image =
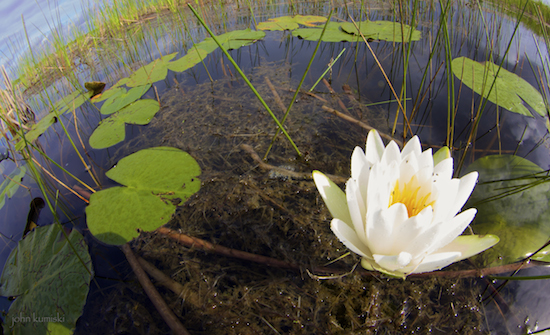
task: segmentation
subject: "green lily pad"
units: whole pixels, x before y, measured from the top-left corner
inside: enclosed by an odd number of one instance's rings
[[[48,330],[57,329],[66,329],[64,333],[75,328],[76,321],[82,313],[89,289],[89,285],[93,272],[87,246],[81,234],[73,229],[69,236],[70,245],[62,233],[60,225],[54,224],[44,227],[37,227],[25,237],[11,253],[5,265],[0,281],[0,295],[5,296],[14,296],[15,300],[10,307],[6,318],[7,322],[4,326],[4,331],[15,334],[51,334]],[[75,256],[71,243],[79,257]]]
[[[529,256],[546,243],[550,237],[550,210],[548,203],[550,196],[550,183],[540,183],[540,177],[535,179],[532,175],[544,171],[532,162],[517,156],[505,155],[493,155],[478,159],[468,167],[467,171],[478,171],[480,175],[478,184],[465,207],[475,207],[478,211],[475,219],[471,226],[476,234],[496,234],[500,239],[500,243],[478,256],[485,266],[492,266],[509,264]]]
[[[115,112],[120,110],[131,103],[139,99],[151,88],[152,84],[145,84],[147,85],[139,86],[135,87],[127,91],[123,88],[118,88],[114,91],[106,102],[101,106],[100,112],[105,115],[111,114]]]
[[[29,131],[25,135],[26,143],[22,138],[16,143],[15,148],[17,151],[22,150],[27,142],[32,142],[36,140],[41,135],[47,131],[51,125],[55,123],[58,115],[53,111],[43,117],[40,121],[33,125]]]
[[[121,245],[138,236],[138,229],[146,231],[152,231],[168,222],[179,203],[183,202],[200,189],[200,181],[198,177],[201,172],[199,165],[189,154],[178,149],[169,147],[155,147],[137,152],[120,160],[117,165],[107,172],[108,177],[125,186],[111,188],[94,193],[90,198],[90,204],[86,209],[88,227],[93,235],[104,243]]]
[[[321,24],[325,23],[327,19],[326,17],[316,16],[307,16],[297,15],[293,17],[289,16],[285,16],[274,18],[272,18],[265,22],[261,22],[257,24],[257,29],[262,30],[270,30],[274,31],[293,30],[299,28],[299,24],[311,27]]]
[[[77,90],[66,96],[57,101],[54,106],[54,111],[57,111],[57,114],[60,115],[70,111],[76,110],[76,108],[80,107],[84,103],[89,100],[93,93],[94,92],[85,92],[83,93]]]
[[[187,54],[179,59],[178,60],[169,62],[167,68],[175,72],[182,72],[188,69],[193,67],[197,64],[208,55],[208,52],[201,48],[196,49],[193,47],[189,49]]]
[[[327,42],[340,42],[344,41],[349,42],[353,42],[357,41],[357,36],[344,32],[341,28],[341,23],[333,22],[329,22],[325,31],[322,41]],[[313,28],[304,28],[296,29],[292,31],[292,35],[309,41],[318,41],[321,36],[323,26],[319,27]]]
[[[541,116],[546,116],[546,109],[541,93],[526,81],[515,74],[501,68],[496,78],[498,66],[491,62],[480,63],[465,57],[459,57],[452,60],[452,70],[455,76],[463,82],[467,86],[474,91],[495,104],[512,112],[528,116],[532,116],[531,112],[525,107],[524,103],[529,106]],[[495,83],[490,95],[487,95],[492,84],[494,80]]]
[[[235,49],[252,44],[258,40],[265,38],[265,32],[261,31],[254,31],[248,28],[244,30],[237,30],[229,32],[216,36],[216,38],[223,46],[227,50]],[[209,37],[202,42],[197,45],[197,47],[204,50],[208,52],[212,47],[212,42],[216,48],[218,47],[211,37]]]
[[[62,98],[56,102],[52,111],[45,116],[38,122],[34,125],[31,128],[25,135],[28,143],[36,140],[41,135],[55,122],[57,117],[65,113],[73,111],[89,100],[93,93],[92,91],[86,92],[75,91],[70,94]],[[26,143],[18,136],[13,139],[17,142],[15,148],[18,150],[22,150]]]
[[[89,139],[89,143],[92,148],[99,149],[110,147],[124,140],[125,136],[125,123],[131,124],[144,125],[148,124],[157,112],[159,111],[160,107],[157,101],[150,99],[145,99],[134,102],[120,110],[120,111],[101,121],[90,137]]]
[[[169,61],[174,58],[177,53],[173,53],[155,60],[148,64],[136,70],[128,79],[125,83],[127,87],[134,87],[149,84],[165,79],[167,75]]]
[[[11,198],[15,194],[19,188],[21,182],[26,172],[26,167],[21,165],[18,169],[17,166],[0,185],[0,210],[5,204],[5,197]]]
[[[117,86],[113,86],[101,94],[96,96],[91,99],[92,102],[96,103],[104,101],[114,96],[118,96],[126,92],[126,91],[123,87]]]
[[[360,22],[356,22],[361,32],[367,39],[371,38],[375,40],[380,40],[398,42],[408,42],[411,29],[413,28],[407,25],[399,23],[388,21],[364,21]],[[345,22],[341,24],[342,30],[350,34],[359,35],[355,26],[352,22]],[[411,36],[411,41],[419,41],[421,38],[421,31],[414,29]]]

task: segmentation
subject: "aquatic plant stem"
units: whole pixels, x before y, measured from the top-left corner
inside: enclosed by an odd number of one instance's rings
[[[279,128],[288,139],[291,145],[299,156],[302,157],[301,153],[290,136],[284,128],[277,118],[246,76],[231,56],[223,46],[218,40],[214,34],[206,24],[200,15],[196,11],[191,4],[187,4],[188,6],[197,18],[201,24],[207,31],[226,56],[227,57],[256,96],[262,105],[268,112]]]
[[[301,270],[303,267],[298,264],[280,260],[266,256],[254,254],[213,244],[204,240],[181,233],[166,227],[159,227],[156,232],[172,239],[190,248],[218,254],[225,256],[265,264],[263,265],[272,266],[293,270]],[[480,269],[453,271],[437,271],[415,274],[411,274],[407,276],[409,278],[435,276],[440,277],[457,278],[480,277],[501,273],[519,270],[541,265],[545,265],[548,263],[542,262],[532,261],[528,263],[522,262],[499,266]],[[311,272],[329,274],[336,276],[349,273],[349,269],[340,269],[321,266],[312,266]],[[364,275],[371,275],[377,277],[384,276],[380,273],[362,269],[356,269],[357,273]]]
[[[143,288],[146,293],[159,313],[163,318],[174,334],[179,334],[190,335],[190,334],[179,321],[172,311],[155,288],[140,265],[132,250],[128,244],[123,244],[122,249],[131,267]]]
[[[313,90],[324,77],[326,74],[333,66],[338,60],[346,49],[347,48],[343,48],[341,51],[333,61],[331,62],[330,63],[327,68],[319,78],[314,84],[308,91],[308,92],[312,92]]]
[[[318,50],[327,27],[333,13],[333,9],[331,9],[324,26],[314,51],[305,70],[300,82],[296,90],[294,95],[291,100],[281,121],[281,126],[285,121],[297,97],[311,66]],[[275,134],[271,141],[271,142],[263,158],[265,161],[276,139],[279,134],[279,129],[277,129]]]
[[[483,98],[484,94],[482,96],[482,102],[478,108],[477,114],[473,125],[469,134],[467,143],[468,143],[460,157],[458,165],[455,173],[458,175],[465,161],[468,150],[472,145],[472,141],[474,141],[474,137],[477,132],[480,120],[486,105],[489,100],[487,98]],[[524,13],[529,2],[527,1],[524,6],[518,17],[512,34],[510,40],[504,53],[501,57],[501,61],[497,70],[494,75],[494,79],[491,84],[486,96],[489,97],[492,91],[495,86],[498,76],[503,65],[505,61],[512,44],[512,42],[519,28]],[[478,3],[479,10],[482,16],[482,10]],[[487,36],[488,41],[490,36]]]
[[[405,122],[407,127],[411,133],[413,133],[410,124],[403,106],[391,82],[387,76],[385,71],[382,66],[373,50],[367,40],[362,33],[356,23],[351,16],[348,16],[351,20],[364,42],[367,46],[384,77],[393,94],[396,99],[400,109],[402,111]],[[392,130],[392,135],[394,133]]]

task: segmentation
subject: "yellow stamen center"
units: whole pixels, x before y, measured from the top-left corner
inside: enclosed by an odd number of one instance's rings
[[[391,193],[388,207],[389,207],[396,203],[401,203],[406,206],[409,217],[415,216],[425,208],[434,205],[435,201],[431,199],[431,192],[427,192],[422,189],[414,175],[409,182],[405,183],[403,187],[400,189],[399,180],[396,181],[393,191]]]

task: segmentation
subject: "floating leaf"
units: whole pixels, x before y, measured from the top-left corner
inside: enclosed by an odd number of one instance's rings
[[[321,24],[325,23],[327,19],[326,17],[316,16],[307,16],[297,15],[293,17],[289,16],[285,16],[274,18],[272,18],[265,22],[261,22],[257,25],[257,29],[262,30],[276,30],[274,31],[293,30],[299,28],[299,24],[311,27]]]
[[[185,201],[200,189],[200,168],[197,162],[187,153],[175,148],[167,147],[155,147],[137,152],[120,160],[117,165],[107,172],[108,177],[125,186],[111,188],[94,193],[90,198],[90,204],[86,209],[88,227],[93,235],[103,242],[111,244],[123,244],[138,236],[137,229],[151,231],[167,223],[178,204]]]
[[[534,178],[533,174],[543,172],[541,168],[529,161],[518,156],[504,155],[493,155],[478,159],[468,167],[468,171],[478,171],[480,175],[478,184],[465,207],[476,207],[478,211],[472,227],[476,234],[496,234],[500,239],[500,243],[480,255],[482,262],[485,266],[493,266],[511,263],[529,256],[547,242],[550,237],[550,209],[548,205],[550,194],[550,182],[540,183],[541,178]]]
[[[89,100],[93,93],[94,92],[85,92],[83,93],[79,91],[75,91],[70,94],[62,98],[54,104],[54,111],[57,111],[57,114],[60,115],[67,112],[75,110],[79,107],[85,102]]]
[[[226,50],[237,49],[241,47],[249,45],[265,37],[265,32],[261,31],[254,31],[249,28],[243,30],[237,30],[222,34],[215,37],[223,46]],[[202,49],[207,51],[209,47],[213,42],[217,49],[217,45],[211,37],[207,38],[196,46]]]
[[[125,123],[131,124],[144,125],[148,124],[154,116],[159,110],[160,107],[157,101],[150,99],[143,99],[135,102],[125,107],[118,112],[101,121],[90,137],[89,142],[90,146],[96,149],[106,148],[116,144],[124,140],[125,136]]]
[[[5,326],[4,330],[16,334],[47,334],[49,329],[62,327],[68,330],[74,329],[77,320],[82,313],[88,292],[93,270],[87,246],[81,234],[73,229],[69,236],[69,240],[79,256],[78,258],[61,231],[61,225],[54,224],[44,227],[38,227],[27,235],[11,253],[5,265],[0,281],[0,295],[5,296],[14,296],[15,300],[10,307],[6,317],[11,328]]]
[[[58,115],[53,111],[43,117],[40,121],[33,125],[29,131],[25,135],[25,140],[21,139],[16,143],[15,148],[17,151],[22,150],[27,142],[31,142],[35,141],[38,137],[47,131],[51,125],[55,123]]]
[[[400,23],[388,21],[364,21],[360,22],[356,22],[357,26],[360,27],[360,31],[367,39],[371,38],[375,40],[391,41],[396,42],[408,42],[410,33],[412,28],[408,25]],[[359,35],[357,29],[353,23],[349,22],[345,22],[341,24],[342,30],[350,34]],[[410,39],[412,41],[417,41],[421,39],[421,32],[415,28]]]
[[[99,102],[104,101],[114,96],[117,96],[127,91],[123,87],[117,86],[113,86],[106,91],[99,95],[95,96],[90,100],[95,103]]]
[[[324,35],[322,41],[327,42],[340,42],[344,41],[351,42],[357,41],[357,37],[351,34],[349,34],[341,30],[341,23],[333,22],[329,22]],[[303,28],[297,29],[292,32],[292,35],[309,41],[318,41],[321,36],[322,31],[324,27],[320,27],[316,28]]]
[[[127,87],[134,87],[149,84],[165,79],[167,75],[169,61],[174,58],[177,53],[173,53],[155,60],[148,64],[136,70],[128,79],[125,83]]]
[[[120,110],[131,103],[141,98],[150,88],[151,84],[135,87],[127,91],[123,88],[117,88],[109,98],[102,106],[100,112],[105,115],[111,114],[115,112]]]
[[[501,68],[496,78],[498,66],[491,62],[480,63],[465,57],[459,57],[452,60],[452,71],[464,84],[474,91],[495,104],[512,112],[528,116],[532,116],[531,112],[525,107],[524,103],[531,107],[532,109],[542,116],[546,116],[546,108],[541,94],[531,85],[526,81],[515,74]],[[496,81],[489,97],[487,94],[493,82]]]
[[[188,69],[193,67],[197,64],[208,55],[208,52],[200,48],[196,49],[194,47],[189,50],[187,54],[179,59],[168,63],[168,69],[177,72],[182,72]]]
[[[11,198],[15,194],[19,188],[21,182],[26,172],[26,167],[21,165],[18,169],[17,166],[4,180],[0,185],[0,210],[4,206],[5,202],[5,197]]]

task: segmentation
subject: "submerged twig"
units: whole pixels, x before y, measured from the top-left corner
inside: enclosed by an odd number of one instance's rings
[[[242,144],[241,143],[240,148],[248,153],[251,157],[258,165],[261,168],[265,170],[271,170],[275,171],[280,174],[280,175],[297,179],[305,179],[312,180],[312,174],[292,171],[284,168],[275,166],[264,162],[250,145]],[[337,183],[342,183],[346,182],[348,178],[343,177],[334,175],[326,174],[330,179]]]
[[[181,284],[172,279],[146,260],[138,256],[136,257],[143,269],[161,285],[162,285],[169,289],[189,304],[195,307],[200,308],[200,300],[197,294],[187,289]]]
[[[277,103],[283,112],[284,110],[285,112],[286,108],[275,88],[271,82],[268,77],[265,77],[265,80],[273,95],[276,103]]]
[[[156,308],[175,335],[176,334],[180,334],[189,335],[189,333],[182,325],[155,288],[140,265],[133,252],[128,244],[123,244],[122,250],[144,290]]]
[[[375,130],[377,129],[364,123],[350,116],[340,112],[332,108],[322,105],[322,109],[335,115],[339,117],[355,124],[367,130]],[[381,137],[386,139],[390,141],[395,141],[398,145],[402,147],[403,146],[403,142],[390,136],[390,135],[384,133],[377,130]]]
[[[184,245],[196,249],[219,254],[224,256],[241,259],[276,267],[294,270],[302,270],[301,266],[295,263],[291,263],[266,256],[251,253],[216,245],[198,238],[189,236],[166,227],[161,227],[156,230],[159,233],[171,238]],[[408,278],[415,278],[431,276],[454,278],[481,277],[528,268],[546,263],[542,262],[532,261],[529,263],[521,262],[488,268],[456,271],[437,271],[422,273],[408,275]],[[332,277],[336,278],[343,275],[351,274],[350,270],[337,269],[321,266],[313,266],[311,270],[307,269],[308,274],[313,278],[318,277],[315,273],[329,274],[327,278]],[[364,275],[371,275],[375,277],[381,276],[381,273],[370,271],[363,269],[355,269],[355,272]]]

